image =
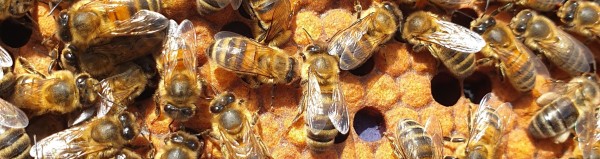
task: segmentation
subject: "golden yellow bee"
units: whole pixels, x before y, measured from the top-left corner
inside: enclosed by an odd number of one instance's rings
[[[196,6],[197,12],[201,15],[206,15],[214,13],[223,9],[228,5],[231,4],[232,8],[236,11],[242,4],[242,0],[196,0]]]
[[[0,116],[3,116],[0,120],[0,140],[4,141],[4,145],[0,148],[0,158],[9,158],[24,159],[29,158],[28,152],[31,147],[30,138],[25,132],[25,127],[28,126],[29,122],[27,115],[22,111],[18,108],[12,104],[0,98]]]
[[[595,40],[600,37],[600,6],[597,2],[584,1],[580,1],[568,0],[564,5],[560,7],[557,13],[558,17],[560,17],[561,21],[566,24],[565,28],[569,31],[585,36],[592,40]]]
[[[155,100],[160,108],[164,110],[168,117],[176,121],[185,121],[192,117],[196,111],[196,102],[201,94],[202,86],[198,73],[196,43],[196,35],[191,21],[187,20],[182,21],[179,26],[175,21],[171,20],[168,36],[162,52],[156,59],[161,78],[158,86],[158,90],[155,95]]]
[[[1,0],[0,2],[0,6],[3,6],[0,10],[0,20],[3,20],[9,18],[19,18],[25,16],[34,6],[34,0]]]
[[[464,7],[472,4],[476,1],[474,0],[399,0],[400,3],[409,4],[417,8],[423,8],[426,4],[430,3],[436,6],[446,9],[459,9],[460,7]]]
[[[543,107],[533,117],[528,129],[529,133],[535,138],[553,138],[555,142],[560,143],[564,142],[570,134],[570,130],[575,127],[577,122],[584,118],[584,114],[589,111],[593,111],[596,106],[600,104],[600,89],[596,75],[590,74],[583,74],[585,75],[575,77],[567,83],[557,83],[555,87],[552,91],[542,94],[536,101],[537,104]]]
[[[442,20],[436,15],[432,13],[423,11],[417,11],[408,16],[402,30],[402,38],[406,40],[413,45],[413,49],[418,52],[425,46],[433,56],[441,61],[449,70],[453,74],[459,78],[464,78],[472,74],[476,68],[475,63],[475,56],[473,53],[479,52],[486,44],[485,40],[478,34],[468,29],[457,24]]]
[[[96,100],[97,97],[94,86],[99,82],[97,80],[84,73],[76,75],[69,71],[62,70],[53,72],[48,76],[43,75],[34,69],[24,58],[20,57],[19,60],[23,67],[28,73],[16,75],[16,80],[14,88],[14,93],[10,96],[9,101],[14,104],[35,116],[47,113],[58,113],[62,114],[70,112],[85,105],[93,104]]]
[[[549,19],[532,10],[526,9],[518,13],[510,22],[510,27],[515,35],[524,39],[524,44],[530,48],[542,54],[559,68],[573,76],[577,76],[590,71],[595,71],[595,62],[592,54],[590,50],[578,40],[560,29]]]
[[[434,159],[443,157],[442,134],[441,126],[439,122],[435,117],[430,117],[424,126],[422,126],[417,122],[411,119],[402,119],[398,122],[395,134],[393,133],[384,133],[390,142],[394,150],[394,154],[396,158],[407,159],[432,158]]]
[[[135,158],[142,158],[138,155],[127,151],[125,145],[129,143],[139,134],[139,126],[136,122],[136,118],[130,112],[122,112],[122,113],[95,119],[82,125],[76,126],[51,135],[37,142],[29,152],[30,156],[38,158],[84,158],[88,159],[95,158],[108,158],[122,156],[135,156]]]
[[[543,63],[526,47],[513,35],[511,30],[505,23],[495,20],[494,16],[502,11],[511,7],[513,5],[506,5],[488,15],[485,15],[471,22],[471,29],[476,32],[482,35],[487,44],[480,52],[486,57],[477,61],[479,65],[495,64],[502,79],[507,79],[517,91],[524,92],[530,91],[535,87],[536,75],[542,75],[549,78],[549,74]]]
[[[565,0],[495,0],[502,3],[513,3],[517,5],[522,6],[533,9],[538,11],[545,12],[552,11],[556,9],[560,6],[562,5]]]
[[[339,131],[342,134],[347,134],[349,130],[349,118],[346,104],[344,100],[340,84],[338,64],[339,59],[335,56],[327,54],[325,44],[314,42],[304,48],[303,53],[305,60],[302,65],[301,72],[303,93],[301,101],[298,108],[298,112],[294,120],[295,123],[304,112],[305,125],[307,133],[307,144],[311,150],[318,152],[322,152],[326,150],[334,144],[334,140]]]
[[[183,131],[179,131],[169,134],[165,139],[165,146],[159,148],[156,155],[153,157],[156,159],[181,159],[179,158],[185,159],[200,158],[201,154],[201,151],[204,147],[204,141],[199,141],[197,137],[193,135]]]
[[[463,145],[459,146],[455,152],[455,155],[459,158],[499,158],[501,154],[497,154],[496,152],[504,134],[508,123],[511,118],[512,106],[510,103],[504,103],[500,104],[499,100],[493,93],[487,93],[482,99],[477,109],[473,114],[469,114],[469,138]],[[461,138],[453,138],[449,141],[456,142],[465,142],[465,140]],[[500,106],[494,106],[496,102]]]
[[[402,13],[395,4],[388,2],[384,2],[380,3],[375,3],[368,9],[364,11],[359,11],[360,19],[349,27],[335,34],[330,41],[327,50],[330,55],[339,56],[340,60],[339,65],[342,70],[350,70],[360,66],[379,48],[378,46],[385,43],[392,38],[398,29],[401,28],[402,17],[403,19]]]
[[[254,29],[255,31],[254,35],[256,40],[261,43],[266,44],[268,43],[271,46],[279,46],[286,43],[290,38],[292,34],[290,29],[292,21],[293,12],[291,6],[290,0],[249,0],[244,2],[245,3],[244,7],[247,11],[254,19],[258,21]]]
[[[117,72],[122,72],[104,79],[95,87],[95,91],[99,93],[102,97],[100,100],[97,115],[97,117],[102,117],[108,114],[109,115],[124,111],[128,105],[133,104],[135,98],[139,96],[145,89],[148,83],[149,78],[147,74],[138,65],[131,63],[126,63],[117,67]]]
[[[259,43],[253,40],[232,32],[222,31],[215,35],[215,42],[208,47],[206,52],[208,57],[219,66],[228,70],[232,71],[249,78],[249,83],[257,83],[250,86],[255,88],[262,84],[287,84],[292,82],[297,76],[297,61],[283,50],[273,46],[267,46]]]
[[[212,122],[212,129],[207,136],[219,147],[225,159],[257,158],[261,159],[266,158],[272,158],[267,148],[253,126],[257,124],[258,117],[256,113],[251,113],[246,107],[244,99],[237,99],[231,92],[223,92],[216,96],[210,103],[209,108],[212,115],[211,124]]]

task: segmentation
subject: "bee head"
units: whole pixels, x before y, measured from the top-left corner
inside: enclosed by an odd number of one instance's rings
[[[80,98],[80,102],[83,104],[91,104],[95,102],[96,100],[97,95],[98,94],[94,93],[94,87],[98,82],[97,80],[93,78],[88,74],[84,73],[86,74],[79,74],[76,78],[75,82],[77,87],[79,91]]]
[[[62,50],[60,59],[61,63],[61,67],[67,70],[74,71],[72,72],[77,72],[78,66],[78,58],[76,55],[76,51],[77,53],[78,49],[72,45],[69,45],[69,46],[65,48]]]
[[[70,28],[69,23],[70,16],[67,11],[68,10],[64,10],[60,12],[57,20],[58,28],[58,34],[57,34],[60,40],[64,42],[68,42],[72,41],[72,35],[69,28]]]
[[[134,138],[138,132],[138,131],[134,124],[135,124],[135,120],[134,115],[128,112],[124,112],[118,116],[118,119],[123,129],[122,128],[121,135],[122,137],[127,140],[130,140]]]
[[[576,11],[578,6],[579,6],[579,2],[575,1],[568,1],[559,9],[558,14],[558,15],[562,21],[566,23],[570,23],[574,20]]]
[[[476,146],[469,151],[467,159],[468,158],[488,158],[488,152],[486,147],[482,145],[477,145],[479,146]]]
[[[529,23],[530,21],[536,13],[531,10],[527,9],[520,11],[510,22],[510,27],[516,35],[522,35],[528,28]]]
[[[175,120],[180,121],[185,121],[192,117],[195,113],[195,105],[188,106],[182,107],[175,106],[175,104],[168,102],[163,108],[165,112],[170,117]]]
[[[228,105],[232,103],[236,100],[234,95],[232,93],[228,92],[224,92],[211,101],[210,105],[210,109],[211,113],[216,114],[222,113],[226,108]]]
[[[471,30],[479,34],[483,34],[487,29],[496,25],[496,23],[495,18],[494,18],[490,16],[485,16],[481,18],[476,20],[471,23]]]
[[[191,138],[195,136],[187,135],[181,132],[176,132],[178,133],[173,133],[169,138],[170,142],[184,146],[192,150],[198,150],[201,145],[202,147],[201,143],[193,138]],[[176,153],[174,152],[173,152],[171,153]]]

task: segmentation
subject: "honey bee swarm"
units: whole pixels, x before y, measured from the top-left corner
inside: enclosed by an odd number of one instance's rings
[[[357,112],[366,109],[380,114],[383,120],[374,131],[382,130],[395,133],[397,124],[400,119],[407,118],[424,123],[431,116],[435,116],[440,122],[443,136],[468,138],[467,122],[469,106],[476,110],[477,105],[470,102],[463,90],[453,106],[445,106],[437,102],[432,94],[432,78],[444,69],[428,51],[414,52],[411,45],[393,39],[379,47],[372,55],[372,69],[367,69],[362,76],[350,71],[340,71],[341,86],[350,118],[350,129],[344,142],[334,144],[333,148],[322,153],[312,153],[307,144],[304,115],[300,116],[298,122],[292,123],[303,92],[298,82],[287,85],[279,84],[275,86],[264,84],[259,89],[253,89],[245,85],[235,73],[219,67],[207,59],[206,50],[215,40],[213,36],[220,31],[224,26],[233,22],[239,22],[252,28],[252,21],[244,18],[230,6],[211,15],[200,16],[197,12],[193,1],[185,0],[164,0],[162,13],[168,18],[179,22],[184,19],[191,19],[197,38],[197,50],[200,76],[217,90],[233,92],[237,97],[246,101],[247,108],[252,112],[258,112],[258,122],[255,128],[267,147],[273,158],[391,158],[394,154],[389,140],[382,134],[374,141],[367,141],[361,138],[356,129],[357,120],[373,120],[365,117],[357,117]],[[503,157],[511,159],[526,158],[558,158],[571,157],[575,142],[570,140],[562,144],[555,144],[550,140],[537,140],[528,134],[527,128],[531,118],[541,107],[536,104],[535,100],[541,93],[535,89],[529,93],[518,93],[505,81],[501,81],[493,69],[487,68],[492,71],[479,71],[489,78],[492,92],[504,101],[512,103],[512,120],[508,123],[498,151]],[[291,22],[292,38],[281,47],[289,55],[301,61],[299,54],[305,46],[312,42],[307,33],[315,40],[327,40],[340,31],[351,25],[357,20],[353,6],[355,0],[290,0],[294,14]],[[39,30],[35,30],[29,42],[20,49],[5,47],[14,57],[23,56],[39,71],[45,73],[52,59],[46,55],[51,50],[40,43],[47,37],[55,41],[56,23],[52,16],[47,16],[49,9],[46,4],[37,3],[34,18],[39,26]],[[137,101],[139,118],[152,134],[164,134],[170,132],[169,125],[172,120],[164,116],[159,119],[155,113],[157,107],[151,97],[142,101]],[[201,97],[196,104],[198,108],[195,116],[180,125],[197,132],[211,128],[211,114],[208,107],[210,100]],[[207,145],[202,158],[217,158],[222,157],[219,146],[206,140]],[[444,155],[453,155],[459,144],[444,142]],[[372,4],[382,0],[360,0],[364,11]],[[163,139],[153,135],[151,142],[158,146],[164,145]],[[499,20],[506,22],[513,18],[504,13],[498,16]],[[546,81],[538,77],[535,88],[540,88]],[[24,72],[16,61],[15,72]],[[209,93],[214,93],[211,87],[205,87]],[[464,80],[460,81],[460,89],[464,87]],[[600,48],[590,48],[597,53]],[[403,11],[404,17],[411,13]],[[488,12],[496,8],[491,6]],[[271,98],[271,89],[275,97]]]

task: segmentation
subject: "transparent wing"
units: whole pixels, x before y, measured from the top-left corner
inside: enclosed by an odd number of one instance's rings
[[[1,125],[12,128],[25,128],[28,124],[29,123],[27,115],[21,110],[14,105],[0,98],[0,125]]]
[[[581,58],[575,60],[583,62],[587,65],[579,65],[575,66],[575,70],[581,73],[588,72],[592,69],[588,66],[595,63],[595,62],[592,54],[588,47],[583,44],[578,40],[573,37],[567,33],[559,29],[556,29],[557,36],[558,42],[553,41],[549,42],[542,41],[538,42],[541,48],[549,54],[551,54],[557,58],[559,58],[563,61],[570,61],[573,57],[577,57],[584,56]]]
[[[476,53],[480,51],[486,44],[483,38],[478,34],[466,28],[454,23],[441,20],[437,20],[439,30],[430,34],[423,35],[422,40],[423,40],[438,44],[445,47],[456,51],[468,53]]]
[[[10,55],[4,48],[0,46],[0,67],[11,67],[13,64],[13,60]]]
[[[267,41],[268,40],[272,40],[273,39],[280,34],[282,30],[281,31],[282,26],[287,25],[289,25],[292,17],[292,13],[291,4],[289,0],[270,0],[272,1],[268,1],[264,4],[260,4],[262,5],[269,6],[281,6],[274,8],[274,9],[271,16],[272,21],[265,37]],[[272,28],[281,28],[279,29],[274,29]]]
[[[215,41],[218,40],[226,38],[238,37],[243,38],[247,38],[244,36],[233,32],[227,31],[221,31],[219,32],[214,35],[214,39]]]
[[[164,43],[162,52],[161,56],[163,64],[163,68],[164,70],[160,72],[167,74],[172,72],[176,65],[178,61],[177,60],[177,56],[179,52],[178,35],[179,37],[178,25],[174,20],[170,20],[169,25],[169,30],[165,43]],[[162,74],[163,78],[167,76],[168,75],[163,75]]]
[[[599,112],[597,112],[598,106],[590,111],[584,111],[584,113],[581,118],[577,121],[575,128],[576,137],[578,146],[581,150],[584,158],[590,158],[592,149],[594,143],[598,141],[598,130],[598,120],[595,114]]]
[[[51,135],[37,142],[36,144],[32,146],[29,152],[30,156],[36,158],[54,159],[69,158],[78,158],[85,154],[85,148],[88,144],[80,138],[84,135],[85,126],[83,125],[81,126],[73,127]]]
[[[574,48],[574,50],[578,50],[575,52],[578,52],[582,54],[585,58],[583,59],[586,65],[584,66],[588,66],[587,70],[585,67],[581,69],[581,71],[588,72],[589,72],[596,68],[589,68],[590,64],[592,64],[592,66],[596,66],[595,61],[595,59],[591,50],[584,44],[583,43],[564,31],[560,29],[557,29],[555,30],[563,36],[569,39],[569,41],[573,42]],[[561,1],[560,3],[562,3],[562,0]]]
[[[321,131],[325,127],[327,123],[330,119],[325,114],[327,113],[324,107],[323,102],[322,96],[319,83],[315,74],[314,75],[314,70],[309,70],[308,82],[306,94],[304,94],[305,104],[308,104],[305,106],[306,110],[306,122],[312,133],[317,133]]]
[[[210,58],[220,66],[229,70],[239,73],[243,74],[247,74],[255,76],[261,76],[269,78],[275,78],[274,72],[264,69],[260,67],[257,61],[259,55],[266,54],[271,54],[275,52],[279,53],[281,51],[259,43],[253,40],[231,32],[220,32],[215,35],[215,42],[212,46],[208,46],[213,50],[208,54],[212,54]],[[230,46],[233,41],[237,42],[235,46]],[[226,58],[224,59],[217,59],[219,58]]]
[[[329,108],[328,113],[329,118],[333,124],[333,125],[340,133],[345,134],[348,132],[349,128],[349,117],[347,108],[343,95],[340,84],[338,83],[335,87],[333,91],[332,98],[332,104]]]
[[[195,73],[197,69],[197,62],[196,34],[192,22],[186,19],[186,20],[182,21],[178,28],[180,44],[180,49],[182,49],[183,50],[184,64],[187,70],[188,70]]]
[[[97,117],[101,117],[105,116],[108,112],[120,112],[126,108],[133,100],[136,97],[145,89],[145,84],[138,84],[143,81],[146,81],[140,78],[146,78],[140,67],[136,65],[131,65],[136,67],[130,68],[124,72],[107,78],[101,81],[100,82],[100,95],[101,99],[99,109],[98,107]]]
[[[450,4],[454,5],[463,4],[470,4],[472,0],[431,0],[432,2],[437,4],[439,3]]]
[[[511,116],[511,111],[512,107],[510,103],[503,103],[492,93],[487,93],[483,98],[474,115],[472,122],[469,142],[477,142],[483,139],[485,135],[493,135],[486,138],[491,138],[491,141],[498,143],[500,139],[504,133],[505,128]],[[496,104],[501,104],[497,107],[492,106]],[[495,132],[488,132],[493,131]]]
[[[236,10],[239,9],[242,3],[242,0],[230,0],[231,5],[235,11]]]
[[[123,20],[118,20],[114,21],[114,26],[105,28],[99,31],[99,35],[102,37],[124,36],[129,35],[142,35],[151,34],[162,30],[166,28],[169,24],[169,20],[161,14],[159,13],[147,10],[141,10],[132,15],[129,19]],[[105,12],[106,15],[117,15],[117,10],[128,9],[128,4],[120,3],[109,3],[105,1],[94,1],[87,4],[82,8],[86,9],[95,10],[99,12]]]
[[[440,122],[439,121],[435,116],[430,116],[425,124],[425,133],[431,137],[434,151],[434,156],[436,156],[440,158],[443,156],[443,152],[442,135],[443,135]]]

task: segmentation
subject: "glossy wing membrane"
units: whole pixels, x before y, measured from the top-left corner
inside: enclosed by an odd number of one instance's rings
[[[129,85],[136,82],[136,77],[143,76],[143,72],[139,69],[128,69],[128,70],[120,74],[115,75],[100,81],[100,97],[101,95],[100,107],[98,108],[97,117],[101,117],[105,116],[108,112],[120,112],[124,110],[129,103],[133,95],[140,90],[144,88],[132,87]]]
[[[321,131],[325,127],[328,119],[321,118],[326,113],[327,113],[325,109],[323,104],[323,100],[320,88],[316,75],[314,74],[314,70],[309,70],[308,84],[306,94],[304,94],[304,100],[307,100],[303,103],[308,105],[305,106],[306,110],[306,122],[312,133],[317,133]]]
[[[241,62],[240,66],[229,66],[221,64],[221,62],[217,61],[222,67],[235,71],[239,73],[248,74],[259,76],[265,76],[263,77],[273,78],[274,76],[272,72],[261,68],[255,60],[258,58],[254,57],[265,52],[270,52],[274,51],[273,48],[260,44],[251,39],[245,37],[241,35],[231,32],[226,31],[222,31],[217,33],[214,37],[217,44],[219,43],[219,40],[225,40],[229,38],[238,38],[245,42],[245,45],[241,47],[245,47],[245,51],[237,47],[227,46],[227,44],[219,45],[213,47],[213,52],[218,52],[226,54],[229,58],[223,63],[229,63],[232,61],[239,61]],[[253,55],[247,55],[251,53]]]
[[[539,3],[543,5],[553,5],[558,6],[562,4],[564,4],[562,3],[566,0],[538,0],[536,1],[535,2],[535,3]]]
[[[472,0],[430,0],[433,1],[438,1],[435,3],[443,3],[455,5],[463,4],[467,4],[471,3]]]
[[[13,61],[9,53],[2,47],[0,47],[0,67],[11,67],[13,65]]]
[[[425,133],[431,137],[434,151],[433,152],[435,157],[441,157],[444,155],[443,154],[442,131],[440,121],[435,117],[434,116],[430,116],[425,124]],[[415,150],[410,151],[413,152],[415,151],[419,148],[417,147],[416,146]]]
[[[579,119],[575,127],[576,137],[577,144],[579,145],[579,149],[581,149],[584,158],[589,158],[591,157],[591,153],[594,143],[598,142],[600,138],[597,134],[600,132],[600,128],[598,124],[598,120],[595,114],[598,113],[596,109],[592,109],[589,111],[584,111],[584,112],[583,116]]]
[[[478,34],[466,28],[454,23],[441,20],[436,21],[439,25],[439,30],[427,35],[423,35],[422,40],[432,42],[453,50],[466,53],[476,53],[480,51],[486,44],[483,38]]]
[[[572,56],[576,56],[583,55],[585,59],[577,59],[580,60],[587,60],[580,62],[585,62],[585,66],[575,68],[579,72],[589,72],[590,70],[589,64],[595,63],[593,56],[589,48],[567,33],[559,29],[556,29],[557,37],[559,38],[559,42],[548,42],[540,41],[539,44],[543,49],[554,55],[564,59],[568,59],[572,57]]]
[[[333,124],[333,125],[340,133],[345,134],[348,132],[349,128],[349,117],[346,104],[343,95],[340,84],[338,83],[334,89],[333,91],[332,98],[332,104],[329,108],[328,113],[329,118]]]
[[[494,126],[490,123],[498,123],[499,135],[495,135],[493,141],[498,142],[500,141],[500,137],[504,134],[504,130],[511,116],[510,112],[511,112],[512,107],[510,103],[503,103],[497,107],[492,106],[493,103],[500,103],[499,99],[491,93],[487,93],[482,99],[478,108],[474,114],[474,117],[471,124],[472,128],[470,132],[470,138],[469,142],[476,142],[483,139],[486,134],[485,130],[486,131],[492,131],[497,129],[495,128],[490,128],[490,126]],[[499,117],[497,118],[493,116]]]
[[[85,154],[86,154],[85,150],[88,145],[84,140],[80,140],[84,133],[85,126],[76,126],[51,135],[39,141],[34,145],[31,148],[29,152],[30,156],[37,158],[52,159],[58,159],[69,158],[67,159],[79,158]]]
[[[28,124],[29,123],[27,115],[21,110],[12,104],[0,98],[0,125],[12,128],[25,128]]]
[[[272,19],[270,27],[267,31],[267,34],[265,38],[270,39],[271,39],[278,35],[281,32],[276,32],[273,28],[282,26],[283,25],[288,25],[286,24],[281,24],[284,23],[290,23],[292,16],[291,3],[287,0],[273,0],[265,2],[263,5],[268,6],[266,5],[275,6],[279,6],[281,7],[276,7],[272,14]],[[280,16],[284,17],[286,18],[277,18]],[[263,39],[258,39],[261,40]]]
[[[184,64],[187,70],[191,71],[195,73],[197,69],[197,62],[196,35],[192,22],[186,19],[186,20],[182,21],[178,28],[180,45],[180,49],[182,49],[183,50]]]

